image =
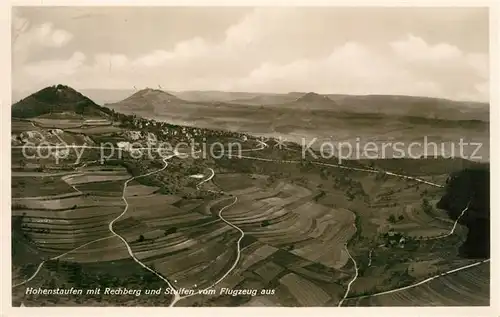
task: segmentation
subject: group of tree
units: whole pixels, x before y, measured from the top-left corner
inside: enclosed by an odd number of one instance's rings
[[[404,216],[403,215],[399,215],[396,219],[396,216],[393,214],[391,214],[387,219],[390,223],[394,224],[398,222],[399,221],[400,221],[404,220]]]
[[[271,223],[270,221],[266,219],[267,220],[263,220],[261,223],[261,227],[266,227],[270,225]]]
[[[428,199],[424,198],[423,197],[421,208],[422,206],[422,210],[426,213],[431,213],[433,210],[433,208],[431,204]]]
[[[175,227],[171,227],[165,230],[164,231],[164,236],[168,236],[169,235],[177,232],[177,228]]]

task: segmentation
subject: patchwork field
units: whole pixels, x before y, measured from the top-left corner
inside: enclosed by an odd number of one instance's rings
[[[447,275],[418,286],[392,293],[357,299],[350,299],[346,301],[346,306],[407,306],[410,301],[412,305],[425,306],[490,306],[490,299],[489,301],[490,292],[489,282],[490,276],[490,266],[488,262],[477,266]]]
[[[14,299],[38,304],[42,299],[23,296],[21,290],[36,285],[81,285],[96,287],[102,284],[145,287],[166,287],[165,278],[177,289],[216,289],[215,294],[196,294],[179,300],[175,306],[335,306],[339,305],[402,306],[417,303],[424,305],[460,305],[460,295],[473,305],[486,305],[489,270],[488,264],[449,274],[413,288],[376,296],[371,295],[404,287],[470,263],[457,255],[468,231],[458,223],[453,234],[449,234],[454,224],[444,211],[434,208],[444,191],[442,187],[380,173],[339,168],[329,163],[301,161],[296,152],[268,148],[253,152],[249,145],[246,159],[189,159],[171,158],[166,166],[161,160],[133,159],[128,156],[110,159],[101,166],[97,149],[86,151],[80,161],[58,165],[48,160],[24,161],[19,148],[12,151],[13,165],[17,164],[12,176],[13,244],[16,250],[13,272],[14,284],[27,282],[14,289]],[[118,127],[105,124],[90,126],[77,118],[61,120],[38,118],[35,125],[25,121],[15,121],[14,130],[33,129],[55,143],[88,144],[111,140],[107,132]],[[169,305],[170,296],[120,301],[119,305]],[[424,164],[411,175],[426,174],[426,180],[445,183],[446,177]],[[253,289],[259,292],[254,295],[219,294],[224,289]],[[384,161],[373,168],[392,166],[394,171],[405,170],[407,162],[394,165]],[[84,303],[113,302],[111,298],[87,297]],[[367,168],[368,162],[347,162],[346,167]],[[130,279],[114,271],[122,268],[131,271]],[[64,305],[74,304],[76,299],[64,298]]]

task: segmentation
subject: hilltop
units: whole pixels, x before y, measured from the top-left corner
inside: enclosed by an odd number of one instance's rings
[[[231,100],[231,103],[235,104],[250,105],[270,105],[274,106],[279,105],[284,107],[311,108],[322,108],[337,107],[337,103],[328,97],[329,96],[319,94],[314,92],[303,93],[297,92],[292,92],[285,94],[258,94],[250,98],[246,98]]]
[[[11,111],[12,117],[23,118],[32,118],[47,114],[60,113],[66,113],[89,116],[106,117],[110,114],[110,110],[100,106],[95,103],[90,99],[69,86],[61,85],[54,85],[40,90],[12,105]]]
[[[325,95],[321,95],[313,92],[309,92],[298,98],[293,102],[299,104],[305,103],[306,104],[310,104],[314,106],[337,106],[337,103]]]
[[[176,96],[162,90],[147,88],[138,91],[121,101],[115,103],[107,104],[106,106],[119,111],[131,112],[140,111],[145,111],[154,113],[158,110],[166,110],[170,107],[185,103],[187,102]]]

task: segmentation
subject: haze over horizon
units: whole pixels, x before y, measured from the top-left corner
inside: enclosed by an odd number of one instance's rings
[[[166,91],[208,90],[274,93],[286,93],[294,91],[353,95],[382,94],[424,96],[460,100],[488,102],[489,98],[488,10],[484,8],[233,8],[171,7],[151,8],[103,7],[16,7],[12,13],[13,34],[12,79],[13,95],[24,96],[50,85],[65,84],[78,90],[93,89],[129,89],[161,86]]]

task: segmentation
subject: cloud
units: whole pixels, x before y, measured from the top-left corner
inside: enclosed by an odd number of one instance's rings
[[[64,83],[64,79],[72,77],[77,78],[79,70],[80,71],[87,57],[81,52],[74,52],[69,58],[65,59],[44,60],[39,62],[29,63],[23,65],[21,70],[13,73],[12,79],[15,87],[18,87],[20,91],[28,91],[31,89],[37,90],[49,85],[56,83]]]
[[[283,65],[267,63],[252,71],[250,75],[235,82],[234,86],[239,90],[248,87],[257,86],[258,90],[269,91],[278,90],[283,92],[288,91],[313,91],[324,93],[364,94],[371,93],[396,94],[439,95],[442,91],[438,85],[424,78],[415,77],[413,73],[401,67],[394,57],[371,49],[359,43],[350,42],[337,48],[326,58],[314,60],[302,59]]]
[[[427,43],[422,39],[411,34],[409,34],[406,39],[392,42],[390,45],[394,52],[402,59],[412,62],[416,61],[431,62],[440,62],[452,59],[458,59],[462,58],[462,52],[456,47],[443,42],[432,46]]]
[[[58,48],[65,45],[73,39],[73,35],[67,31],[60,29],[56,29],[53,24],[48,22],[43,24],[30,27],[29,23],[26,19],[20,18],[15,18],[14,27],[15,32],[18,34],[13,46],[14,51],[27,50],[31,49],[33,46]]]
[[[489,69],[487,54],[465,52],[455,46],[444,42],[432,44],[417,35],[409,34],[376,46],[359,41],[346,42],[333,46],[326,51],[313,50],[320,40],[328,44],[328,38],[314,38],[315,30],[323,26],[319,23],[308,28],[300,23],[301,14],[298,10],[288,9],[284,10],[256,9],[226,30],[221,41],[212,41],[198,37],[179,42],[170,49],[156,49],[137,56],[127,56],[126,52],[118,53],[104,52],[87,57],[82,53],[75,53],[70,58],[25,64],[14,71],[23,82],[15,80],[14,86],[26,88],[59,83],[65,83],[80,88],[108,88],[155,87],[159,84],[169,90],[227,90],[272,92],[313,91],[324,93],[366,94],[404,94],[487,101],[489,88]],[[30,28],[22,34],[27,38],[31,37],[38,46],[60,47],[72,40],[72,34],[56,28],[49,23]],[[332,31],[330,36],[335,36],[336,30]]]
[[[14,88],[26,90],[32,88],[41,88],[40,86],[60,76],[66,77],[73,74],[82,64],[85,59],[85,55],[80,52],[76,52],[66,60],[49,60],[34,62],[29,62],[30,57],[33,57],[47,49],[55,49],[63,47],[73,39],[73,35],[69,32],[65,30],[56,28],[52,23],[48,22],[34,25],[26,18],[21,16],[13,9],[12,26],[12,54],[13,84]]]
[[[473,53],[462,52],[458,47],[445,43],[439,43],[432,45],[426,42],[421,38],[410,34],[404,40],[394,41],[389,44],[393,51],[396,59],[401,61],[402,65],[405,69],[411,70],[414,75],[419,78],[425,78],[429,81],[432,81],[441,86],[440,94],[445,97],[459,99],[468,99],[485,101],[489,100],[489,90],[484,83],[489,81],[489,62],[487,54]]]
[[[63,60],[48,60],[34,63],[26,64],[24,68],[25,72],[30,76],[38,78],[42,80],[47,79],[56,79],[59,77],[63,77],[76,74],[83,64],[86,58],[86,56],[81,52],[76,52],[67,59]]]

